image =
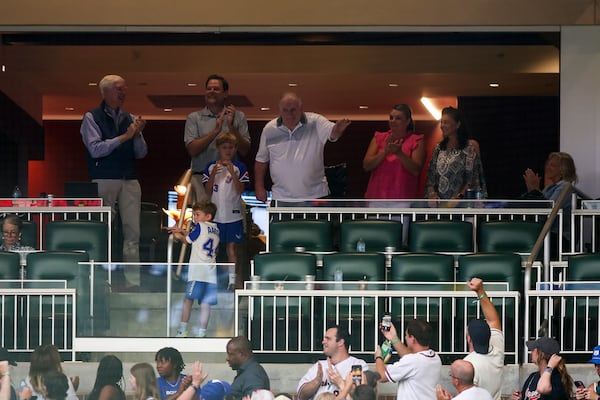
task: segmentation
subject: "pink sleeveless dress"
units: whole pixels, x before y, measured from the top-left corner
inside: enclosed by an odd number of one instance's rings
[[[418,195],[419,181],[419,176],[415,176],[405,169],[396,155],[390,153],[376,169],[372,171],[370,177],[365,196],[366,199],[415,199],[421,197]],[[402,152],[410,157],[413,151],[417,146],[419,141],[423,139],[423,135],[412,133],[404,139],[402,146]],[[388,137],[392,133],[391,130],[386,132],[375,132],[374,136],[377,144],[378,151],[383,151]]]

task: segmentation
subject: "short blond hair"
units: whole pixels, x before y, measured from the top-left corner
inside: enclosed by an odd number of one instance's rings
[[[234,145],[237,145],[238,140],[234,134],[227,132],[226,132],[217,136],[216,141],[216,146],[219,146],[225,143],[230,143]]]

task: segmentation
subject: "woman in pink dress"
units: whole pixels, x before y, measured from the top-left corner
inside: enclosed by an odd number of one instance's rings
[[[423,135],[414,133],[414,123],[411,110],[406,104],[394,105],[390,113],[389,120],[390,131],[384,132],[375,132],[363,160],[363,168],[371,174],[365,195],[367,199],[418,199],[419,178],[426,156],[425,146],[423,142]]]

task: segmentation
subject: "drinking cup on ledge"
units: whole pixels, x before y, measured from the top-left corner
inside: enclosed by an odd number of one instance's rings
[[[314,290],[314,286],[315,276],[313,275],[306,275],[305,278],[305,289],[308,290]]]
[[[261,277],[257,275],[252,275],[251,278],[251,282],[250,289],[255,290],[261,289],[260,288],[260,283]]]

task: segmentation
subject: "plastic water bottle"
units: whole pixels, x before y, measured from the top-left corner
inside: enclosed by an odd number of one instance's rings
[[[366,250],[366,244],[362,238],[361,238],[357,241],[356,250],[358,252],[365,252]]]
[[[334,285],[336,290],[341,290],[343,287],[342,283],[343,279],[343,272],[339,267],[335,269],[334,276],[335,285]]]
[[[16,185],[13,190],[12,196],[14,200],[13,199],[12,205],[14,206],[18,206],[18,202],[17,199],[21,197],[22,193],[18,185]]]

